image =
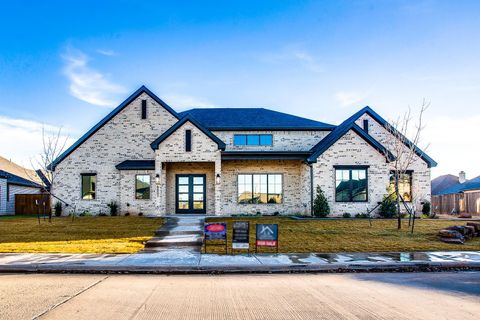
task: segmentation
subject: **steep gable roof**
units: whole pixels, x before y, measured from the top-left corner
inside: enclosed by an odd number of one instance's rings
[[[178,113],[182,116],[191,115],[211,131],[232,130],[332,130],[335,126],[325,123],[288,114],[263,108],[196,108]]]
[[[1,156],[0,157],[0,170],[13,174],[27,180],[29,180],[38,184],[42,184],[42,181],[38,174],[35,170],[28,169],[21,166]]]
[[[436,195],[445,190],[455,185],[459,184],[459,178],[456,176],[449,174],[445,175],[443,175],[436,178],[431,181],[431,193],[432,195]]]
[[[354,120],[351,120],[354,118],[349,118],[338,126],[323,139],[318,143],[314,146],[311,149],[312,154],[307,158],[307,162],[312,163],[316,162],[318,157],[332,146],[336,142],[347,133],[351,130],[355,132],[363,139],[383,155],[387,155],[388,160],[392,161],[396,158],[381,144],[357,125],[356,125]]]
[[[113,110],[99,122],[80,138],[70,147],[65,151],[56,159],[49,165],[49,169],[54,170],[56,166],[75,150],[101,128],[133,101],[137,98],[143,93],[147,94],[176,118],[179,119],[180,117],[175,111],[146,87],[142,85],[139,89],[138,89],[117,107]]]
[[[349,118],[345,121],[355,121],[359,118],[366,113],[386,129],[388,125],[388,122],[378,114],[370,107],[366,106],[354,114]],[[437,166],[437,162],[435,161],[424,152],[405,137],[404,141],[406,146],[409,147],[413,146],[416,154],[423,160],[427,163],[428,167],[433,167]],[[400,132],[399,135],[403,136]],[[391,129],[395,130],[394,128]]]
[[[0,170],[0,176],[4,176],[7,180],[7,184],[11,184],[29,187],[43,188],[43,186],[37,183],[19,176],[3,170]]]
[[[206,128],[196,120],[190,115],[187,115],[182,118],[175,124],[166,131],[155,140],[151,144],[151,148],[155,150],[159,148],[160,143],[162,142],[172,134],[186,122],[190,122],[200,130],[217,144],[219,149],[224,150],[225,148],[225,143]]]

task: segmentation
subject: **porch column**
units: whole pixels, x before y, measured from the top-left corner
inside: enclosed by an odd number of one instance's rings
[[[166,215],[166,176],[166,163],[162,162],[160,156],[156,152],[155,163],[155,177],[159,176],[159,185],[155,184],[156,191],[155,206],[158,212],[157,213],[162,216]]]
[[[222,212],[221,192],[223,182],[224,183],[222,174],[221,169],[221,155],[219,151],[218,153],[215,162],[215,210],[214,214],[219,216]],[[219,179],[216,178],[219,177]]]

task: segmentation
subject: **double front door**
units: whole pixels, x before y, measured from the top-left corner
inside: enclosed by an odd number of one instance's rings
[[[176,213],[206,213],[206,176],[201,174],[176,174]]]

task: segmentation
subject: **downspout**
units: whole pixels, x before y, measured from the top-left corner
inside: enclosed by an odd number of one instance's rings
[[[313,164],[311,163],[309,164],[310,170],[310,213],[313,218],[313,200],[314,194],[313,190],[314,186],[313,181]]]

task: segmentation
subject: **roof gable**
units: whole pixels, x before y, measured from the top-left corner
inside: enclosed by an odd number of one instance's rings
[[[437,193],[436,195],[443,195],[447,194],[458,193],[473,190],[480,190],[480,176],[477,177],[466,181],[466,182],[462,183],[458,183]]]
[[[183,116],[191,115],[211,131],[216,131],[237,130],[235,131],[246,130],[332,130],[335,126],[325,123],[288,114],[263,108],[196,108],[179,113]]]
[[[37,183],[19,176],[5,171],[4,170],[0,170],[0,176],[6,178],[7,180],[7,184],[11,184],[29,187],[42,188],[43,188],[43,186]]]
[[[355,121],[359,118],[364,114],[367,114],[386,129],[389,123],[377,113],[370,107],[366,106],[354,114],[349,118],[345,121]],[[401,136],[405,138],[404,142],[407,147],[413,146],[415,152],[420,158],[426,162],[429,168],[437,166],[437,162],[430,157],[423,151],[415,145],[408,139],[405,137],[394,128],[391,128]]]
[[[181,117],[169,106],[145,86],[142,86],[138,89],[117,107],[113,110],[79,139],[48,166],[48,169],[54,170],[57,165],[61,162],[94,134],[119,113],[133,101],[137,98],[143,93],[145,93],[148,95],[177,119]]]
[[[436,178],[431,181],[431,191],[432,195],[436,195],[453,186],[459,184],[459,178],[456,176],[449,174],[445,175],[443,175]]]
[[[187,115],[182,118],[175,124],[166,131],[150,144],[153,150],[157,150],[160,144],[178,129],[184,124],[188,122],[192,123],[196,127],[206,135],[217,144],[219,149],[224,150],[225,148],[225,143],[197,121],[191,116]]]

